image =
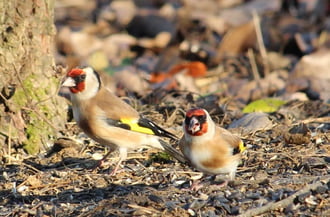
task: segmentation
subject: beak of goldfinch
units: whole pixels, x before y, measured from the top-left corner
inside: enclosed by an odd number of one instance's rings
[[[70,77],[68,77],[63,81],[62,86],[65,87],[75,87],[76,85],[76,83],[74,79]]]
[[[193,117],[190,121],[188,128],[189,131],[194,134],[194,133],[199,131],[200,129],[200,124],[198,120],[196,119],[198,118]]]

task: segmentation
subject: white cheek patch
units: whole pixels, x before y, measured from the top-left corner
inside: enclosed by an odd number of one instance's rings
[[[84,91],[80,92],[79,92],[75,95],[81,100],[87,100],[93,97],[97,94],[98,90],[98,86],[97,86],[94,84],[89,84],[87,81],[86,83],[86,89]]]

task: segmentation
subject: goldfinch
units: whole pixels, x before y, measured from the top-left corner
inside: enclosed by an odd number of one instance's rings
[[[211,118],[209,114],[205,109],[197,108],[193,108],[186,112],[185,119],[183,123],[183,128],[184,134],[179,143],[179,147],[192,166],[204,173],[213,175],[224,174],[229,174],[229,178],[233,180],[235,176],[237,168],[241,158],[241,154],[246,148],[242,140],[225,129],[217,126]]]
[[[70,100],[72,104],[73,116],[78,125],[83,131],[87,135],[98,143],[109,146],[111,151],[118,149],[120,154],[118,163],[112,173],[115,174],[122,161],[127,159],[127,149],[136,149],[142,146],[148,146],[160,149],[165,150],[175,157],[180,161],[184,161],[184,157],[175,149],[159,138],[164,137],[177,140],[175,135],[163,129],[151,121],[140,116],[138,112],[107,89],[102,84],[99,74],[90,67],[82,68],[75,68],[68,72],[66,77],[62,84],[63,87],[68,87],[70,91]]]

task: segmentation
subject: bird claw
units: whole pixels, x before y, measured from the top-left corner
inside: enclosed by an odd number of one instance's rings
[[[101,167],[105,160],[111,153],[113,151],[109,151],[103,158],[96,163],[92,169],[92,171],[93,173],[96,169]]]

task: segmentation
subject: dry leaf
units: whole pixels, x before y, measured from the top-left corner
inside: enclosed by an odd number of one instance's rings
[[[278,0],[269,1],[261,0],[254,0],[248,2],[244,4],[238,5],[237,7],[226,9],[221,12],[220,17],[224,19],[228,25],[234,26],[238,26],[248,22],[252,19],[252,11],[256,11],[257,14],[260,14],[271,11],[277,11],[281,8],[282,1]]]
[[[143,78],[137,71],[137,70],[132,67],[127,67],[122,70],[115,72],[115,73],[113,77],[117,87],[122,88],[131,92],[135,92],[139,94],[143,94],[146,90],[148,88],[148,84],[147,83]]]
[[[255,133],[256,131],[265,130],[271,129],[273,127],[273,123],[272,122],[269,118],[268,114],[259,112],[253,112],[255,113],[250,113],[245,115],[241,118],[232,122],[229,126],[228,129],[233,129],[230,131],[240,132],[244,134]]]
[[[319,98],[325,101],[330,101],[330,75],[329,71],[330,67],[330,50],[326,49],[323,49],[309,55],[305,55],[296,66],[294,70],[290,76],[289,75],[288,81],[286,86],[286,90],[291,93],[296,91],[305,90],[310,98]],[[299,80],[299,82],[296,81]]]

